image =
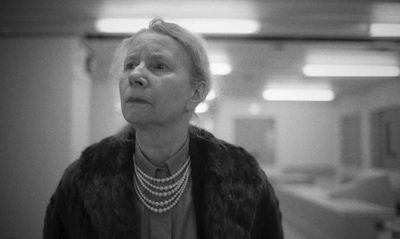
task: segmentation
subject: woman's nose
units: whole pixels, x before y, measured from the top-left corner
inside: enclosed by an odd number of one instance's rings
[[[145,71],[146,71],[145,67],[143,63],[141,63],[132,70],[129,75],[129,82],[130,86],[143,87],[147,87],[148,83],[148,81],[145,75]]]

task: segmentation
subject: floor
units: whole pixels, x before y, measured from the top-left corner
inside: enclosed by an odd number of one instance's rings
[[[282,221],[285,239],[311,239],[306,236],[300,231],[296,228],[287,223],[283,217],[283,223]],[[334,177],[330,174],[327,175],[329,176],[318,177],[314,177],[313,180],[313,184],[317,185],[323,188],[329,189],[334,187],[336,182],[335,183]],[[277,188],[277,185],[273,186]]]
[[[299,231],[294,228],[284,221],[283,222],[283,227],[285,239],[310,239],[308,238],[307,238]]]

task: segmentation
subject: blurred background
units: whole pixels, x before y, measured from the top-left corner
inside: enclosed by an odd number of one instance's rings
[[[197,108],[197,117],[193,123],[210,131],[220,138],[244,147],[256,157],[274,185],[281,202],[287,238],[378,238],[385,233],[393,233],[396,229],[395,205],[400,199],[400,5],[397,1],[371,0],[262,0],[155,1],[101,0],[68,1],[50,0],[2,0],[0,4],[0,124],[1,130],[0,159],[0,238],[41,238],[45,209],[65,168],[78,157],[85,147],[115,133],[126,124],[121,115],[117,81],[109,77],[109,69],[115,49],[123,38],[147,25],[150,19],[157,16],[176,22],[205,37],[213,74],[213,89],[206,102]]]

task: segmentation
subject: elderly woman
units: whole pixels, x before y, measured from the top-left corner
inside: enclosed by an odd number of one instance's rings
[[[276,239],[283,238],[280,210],[273,189],[254,158],[243,149],[218,139],[208,132],[194,126],[189,123],[197,105],[204,100],[210,88],[210,76],[208,58],[200,39],[178,25],[165,22],[161,19],[154,19],[148,28],[123,41],[117,53],[115,70],[118,77],[123,116],[131,127],[116,135],[105,139],[87,148],[82,154],[80,158],[70,165],[64,174],[47,208],[44,230],[44,238],[102,238],[106,239],[117,238],[264,238]]]

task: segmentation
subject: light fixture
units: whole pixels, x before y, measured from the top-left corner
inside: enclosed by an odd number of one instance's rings
[[[334,94],[332,90],[326,89],[266,89],[263,93],[263,97],[265,100],[272,101],[332,101],[334,98]]]
[[[258,32],[260,28],[258,21],[247,19],[182,19],[177,21],[177,23],[186,28],[194,32],[200,33],[217,34],[250,34]]]
[[[370,25],[370,35],[374,37],[400,37],[400,24],[388,23],[375,23]]]
[[[216,98],[216,94],[215,90],[211,89],[207,95],[206,98],[206,100],[210,101],[211,100],[215,99]]]
[[[214,34],[249,34],[256,33],[260,30],[260,25],[257,21],[249,19],[189,19],[165,19],[165,21],[177,23],[182,26],[193,32],[197,33]],[[141,18],[136,19],[132,18],[108,18],[104,19],[100,19],[96,21],[96,29],[101,32],[108,33],[134,33],[141,29],[148,27],[149,23],[151,19]]]
[[[303,72],[306,76],[315,77],[376,77],[396,77],[400,75],[400,70],[398,66],[374,65],[330,65],[314,64],[310,64],[303,67]]]
[[[217,62],[212,62],[210,65],[210,70],[213,75],[229,75],[232,71],[232,67],[231,65],[227,63]]]
[[[152,19],[145,19],[139,18],[141,19],[121,18],[108,18],[104,19],[98,19],[95,24],[97,30],[104,33],[134,33],[144,28],[148,27],[149,23]]]
[[[209,107],[207,103],[205,102],[200,103],[197,107],[196,106],[195,113],[204,113],[208,111]]]

